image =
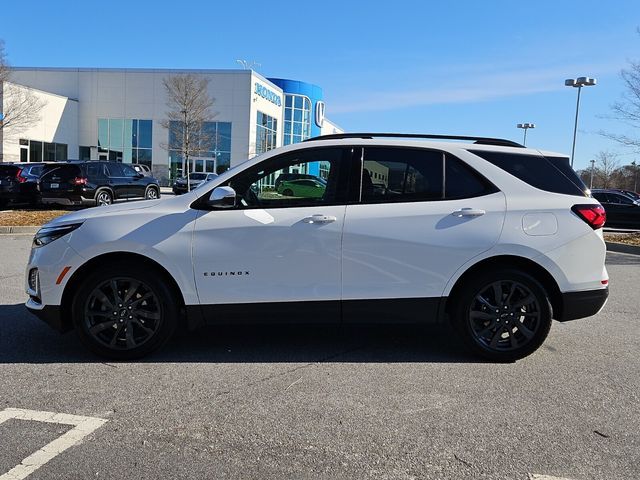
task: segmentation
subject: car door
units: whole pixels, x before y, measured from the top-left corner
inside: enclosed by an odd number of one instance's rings
[[[144,175],[136,171],[135,169],[128,165],[121,165],[123,172],[125,178],[127,182],[126,192],[127,198],[144,197],[146,189],[147,183],[144,179]]]
[[[307,321],[339,321],[341,285],[341,238],[346,205],[348,172],[351,164],[351,149],[333,147],[301,150],[276,156],[241,172],[225,183],[237,192],[236,207],[224,210],[202,210],[196,221],[192,245],[194,272],[198,294],[205,317],[210,320],[255,321],[261,320],[290,322]],[[322,197],[291,197],[277,193],[274,180],[293,167],[307,171],[322,171],[317,167],[321,162],[328,173],[327,189]]]
[[[622,227],[635,228],[640,228],[640,207],[630,198],[625,195],[613,192],[607,192],[609,203],[605,209],[607,213],[607,218],[610,222],[611,225],[618,225]]]
[[[374,321],[433,320],[446,284],[458,269],[471,259],[492,247],[498,240],[505,218],[505,195],[461,160],[441,151],[412,148],[365,148],[361,176],[361,197],[358,203],[347,206],[343,236],[343,316],[345,321]]]
[[[105,165],[108,176],[107,183],[114,193],[114,199],[118,199],[127,198],[128,194],[129,184],[127,177],[125,177],[121,164],[114,162],[106,162]]]

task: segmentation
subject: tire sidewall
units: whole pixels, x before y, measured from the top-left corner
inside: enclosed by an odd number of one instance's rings
[[[150,200],[155,200],[159,198],[159,192],[158,188],[154,186],[149,186],[151,187],[148,187],[145,193],[145,199]],[[157,194],[156,195],[155,197],[149,197],[149,192],[150,192],[153,191]]]
[[[485,272],[477,274],[466,280],[453,299],[452,320],[455,328],[461,335],[465,343],[476,353],[490,360],[501,362],[511,362],[526,357],[538,349],[546,339],[550,330],[553,314],[552,308],[548,294],[544,288],[536,279],[525,273],[512,269],[501,269],[491,272]],[[501,280],[505,281],[510,280],[518,282],[525,286],[535,295],[540,307],[540,324],[533,337],[527,344],[516,350],[510,351],[501,351],[490,349],[478,342],[474,334],[469,321],[469,311],[472,301],[482,288],[492,283]]]
[[[99,201],[99,196],[104,193],[108,195],[110,199],[110,203],[107,205],[109,205],[113,204],[114,200],[114,196],[113,195],[109,190],[105,189],[100,189],[96,194],[96,206],[101,206],[100,202]]]
[[[103,266],[88,275],[82,282],[73,298],[71,310],[73,324],[82,343],[93,352],[100,356],[116,360],[125,360],[139,358],[163,346],[173,334],[177,325],[179,314],[178,302],[174,294],[166,285],[160,272],[150,269],[146,266],[138,266],[119,263],[113,265]],[[86,300],[98,285],[114,277],[129,277],[141,281],[152,290],[159,302],[162,316],[162,324],[153,337],[138,347],[130,350],[121,350],[111,349],[96,340],[88,331],[84,318],[84,311]]]

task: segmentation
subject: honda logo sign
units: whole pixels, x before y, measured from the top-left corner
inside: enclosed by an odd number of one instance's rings
[[[324,123],[325,113],[325,103],[321,101],[317,101],[316,103],[315,112],[315,122],[318,127],[322,128]]]

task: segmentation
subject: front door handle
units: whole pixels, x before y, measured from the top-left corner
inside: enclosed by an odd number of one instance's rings
[[[478,217],[483,215],[487,212],[486,211],[481,209],[467,208],[463,208],[452,212],[452,215],[458,217],[458,218],[467,217]]]
[[[303,221],[304,223],[313,224],[325,224],[334,222],[338,219],[334,216],[327,215],[317,214],[312,215],[312,216],[304,218]]]

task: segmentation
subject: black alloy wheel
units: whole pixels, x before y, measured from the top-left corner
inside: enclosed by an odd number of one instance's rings
[[[112,349],[132,349],[140,346],[151,339],[161,326],[162,318],[162,313],[158,298],[148,286],[137,280],[130,278],[112,278],[95,287],[88,297],[84,309],[84,319],[86,328],[96,341]]]
[[[81,340],[89,349],[101,356],[120,360],[138,358],[160,348],[172,335],[176,327],[179,315],[179,302],[162,274],[147,266],[116,262],[112,265],[100,267],[83,280],[73,300],[72,311],[74,325]]]
[[[460,293],[458,305],[454,309],[454,321],[468,344],[478,353],[487,358],[498,361],[513,361],[529,355],[543,343],[550,329],[552,318],[552,311],[548,295],[542,286],[533,278],[521,272],[507,270],[482,275],[471,279]]]

